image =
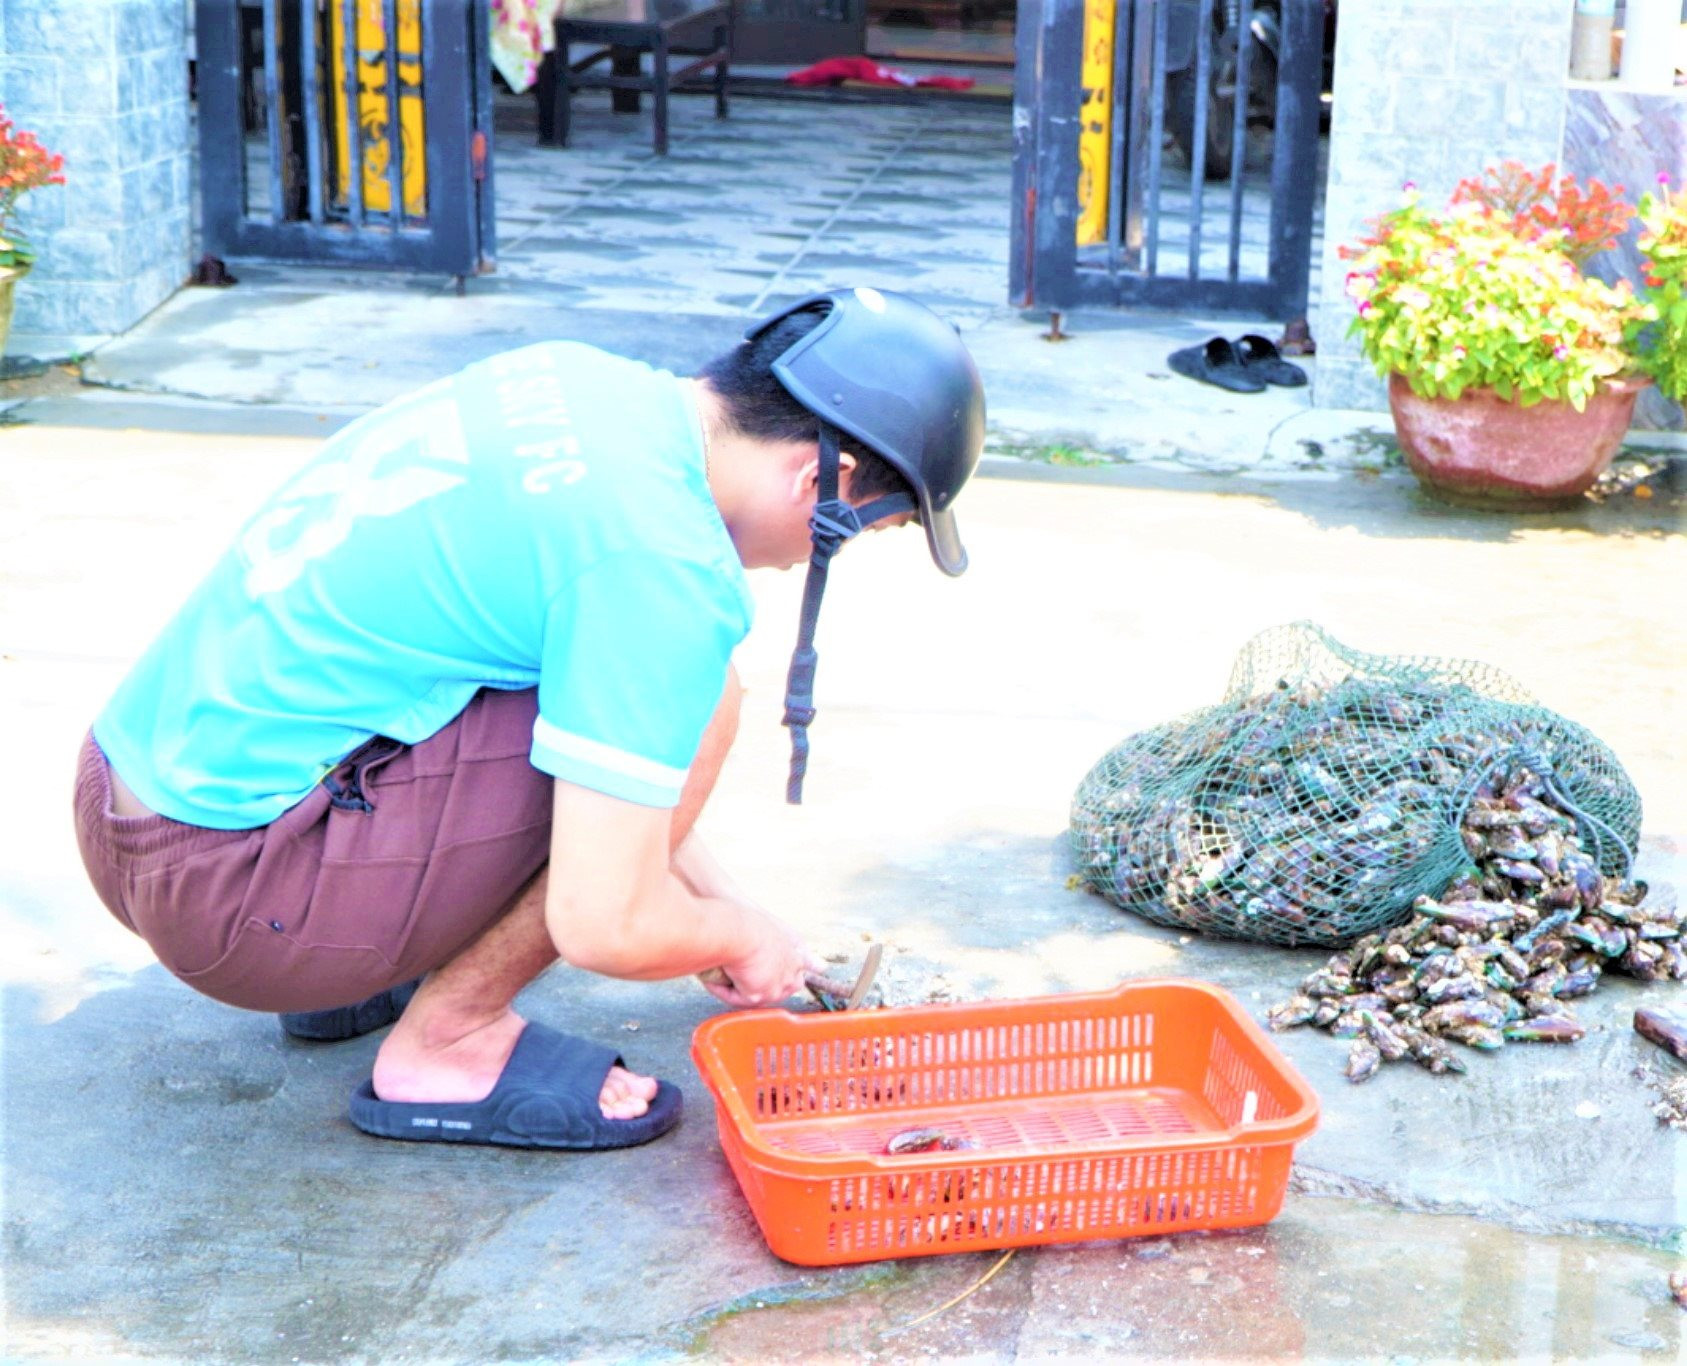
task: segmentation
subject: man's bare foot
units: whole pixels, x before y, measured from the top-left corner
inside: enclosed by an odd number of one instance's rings
[[[645,1114],[656,1094],[658,1084],[656,1079],[636,1074],[618,1066],[611,1068],[599,1097],[600,1110],[606,1119],[634,1119]]]
[[[381,1045],[373,1067],[373,1089],[380,1100],[397,1102],[472,1103],[484,1100],[491,1092],[510,1057],[526,1022],[511,1010],[490,1021],[464,1029],[428,1016],[413,1018],[414,1010],[408,1008]],[[633,1119],[645,1114],[657,1091],[657,1081],[614,1066],[609,1072],[599,1095],[600,1112],[608,1119]]]

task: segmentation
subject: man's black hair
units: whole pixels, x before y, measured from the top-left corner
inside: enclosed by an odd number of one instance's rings
[[[775,360],[822,321],[825,313],[815,310],[794,314],[752,340],[746,341],[706,364],[698,374],[724,403],[727,419],[737,432],[752,439],[775,441],[818,441],[818,419],[793,398],[771,371]],[[890,463],[846,434],[840,432],[840,449],[857,460],[849,483],[851,500],[858,503],[886,494],[898,492],[913,494],[910,485]]]

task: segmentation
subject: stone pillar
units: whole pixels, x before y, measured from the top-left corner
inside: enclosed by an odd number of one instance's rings
[[[18,289],[10,353],[52,359],[74,354],[129,328],[183,284],[190,269],[192,144],[188,101],[187,0],[0,0],[0,101],[19,125],[37,132],[45,146],[64,155],[67,185],[30,193],[21,202],[20,225],[39,255],[34,268]]]
[[[1531,167],[1558,161],[1563,137],[1573,0],[1392,0],[1388,3],[1343,4],[1339,11],[1319,305],[1312,322],[1319,349],[1313,397],[1317,406],[1386,410],[1385,388],[1346,333],[1354,310],[1343,289],[1347,269],[1336,248],[1361,236],[1366,220],[1399,205],[1403,182],[1414,182],[1430,204],[1443,205],[1458,181],[1502,160],[1516,159]]]

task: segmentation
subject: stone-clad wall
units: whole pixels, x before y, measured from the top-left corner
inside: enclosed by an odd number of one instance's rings
[[[1664,94],[1589,84],[1569,89],[1562,168],[1582,179],[1596,179],[1623,190],[1625,198],[1636,204],[1643,193],[1655,189],[1657,175],[1666,175],[1677,194],[1687,185],[1687,88]],[[1592,258],[1588,269],[1608,281],[1640,282],[1639,223],[1633,224],[1613,249]],[[1684,426],[1682,408],[1653,389],[1644,392],[1636,406],[1635,427],[1680,430]]]
[[[11,351],[21,354],[59,353],[130,327],[183,283],[189,271],[192,156],[185,0],[0,0],[0,102],[20,125],[37,132],[46,146],[65,155],[67,184],[26,195],[20,220],[40,259],[18,290]]]
[[[1346,268],[1335,248],[1359,236],[1367,219],[1398,204],[1403,183],[1413,181],[1431,203],[1443,203],[1459,180],[1505,158],[1536,166],[1559,160],[1563,137],[1573,0],[1361,0],[1340,5],[1324,234],[1320,303],[1312,324],[1319,349],[1313,400],[1321,407],[1386,409],[1385,389],[1345,332],[1354,313],[1343,291]]]

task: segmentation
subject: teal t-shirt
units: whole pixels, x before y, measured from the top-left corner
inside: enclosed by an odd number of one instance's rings
[[[332,438],[315,458],[268,500],[127,677],[94,725],[95,736],[115,769],[148,807],[175,820],[226,830],[266,825],[302,798],[330,767],[375,734],[415,744],[449,723],[481,688],[539,688],[531,761],[542,771],[634,803],[673,807],[721,692],[732,653],[749,629],[752,605],[743,569],[708,489],[701,427],[687,380],[577,343],[545,343],[498,355],[363,417]]]

